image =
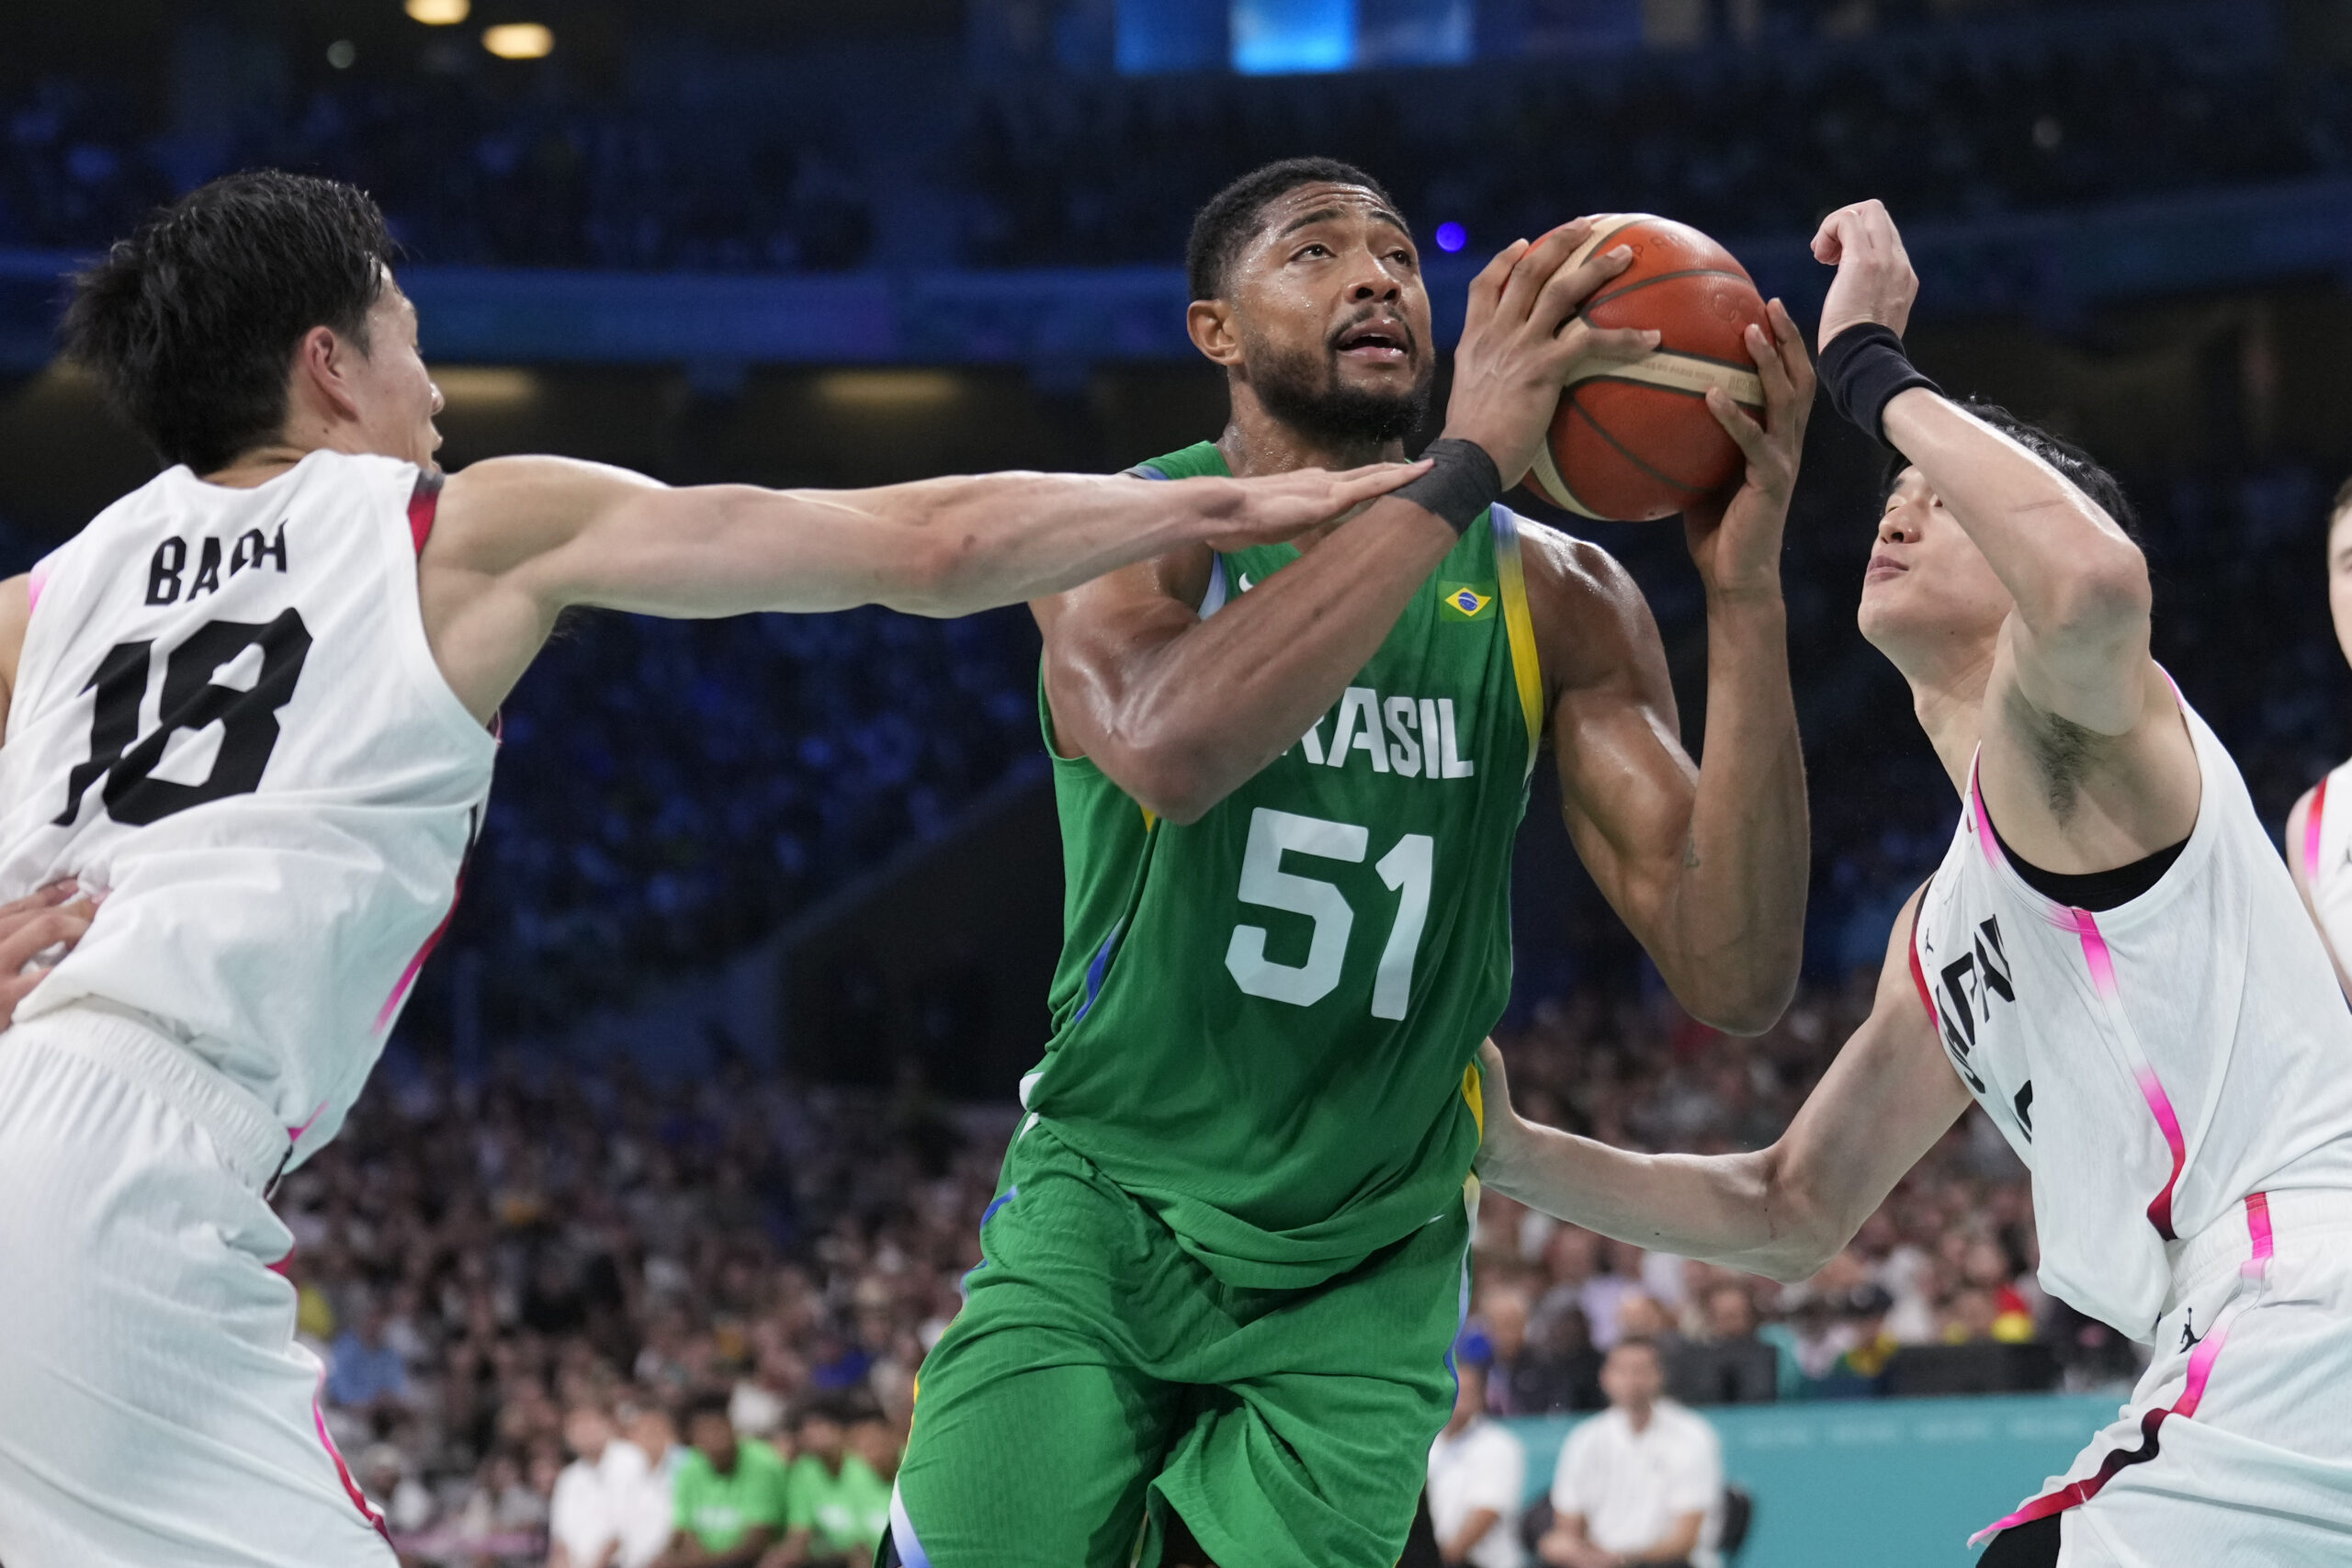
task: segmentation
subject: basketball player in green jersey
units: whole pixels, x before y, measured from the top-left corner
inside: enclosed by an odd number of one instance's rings
[[[1431,1441],[1449,1416],[1482,1111],[1476,1055],[1510,988],[1509,864],[1542,738],[1553,736],[1570,832],[1592,874],[1690,1011],[1728,1030],[1759,1032],[1780,1014],[1797,977],[1809,841],[1776,559],[1815,382],[1785,310],[1749,343],[1769,395],[1761,426],[1717,393],[1713,409],[1748,457],[1745,486],[1689,519],[1689,545],[1707,592],[1710,649],[1704,769],[1685,755],[1658,634],[1637,589],[1604,552],[1487,504],[1528,468],[1566,382],[1593,361],[1638,357],[1654,334],[1593,331],[1576,308],[1630,259],[1621,251],[1567,268],[1584,223],[1506,249],[1474,283],[1436,470],[1341,525],[1284,546],[1180,551],[1036,605],[1046,641],[1043,699],[1068,862],[1067,947],[1050,996],[1056,1028],[987,1216],[964,1310],[927,1359],[882,1562],[946,1568],[1208,1563],[1224,1568],[1390,1568],[1403,1545]],[[1204,209],[1193,240],[1193,340],[1228,373],[1233,417],[1222,437],[1143,465],[1144,478],[1345,467],[1398,454],[1431,386],[1430,312],[1409,231],[1383,191],[1358,170],[1320,160],[1277,164],[1239,181]]]

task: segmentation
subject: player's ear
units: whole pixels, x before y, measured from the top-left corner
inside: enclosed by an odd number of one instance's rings
[[[1187,319],[1188,334],[1198,349],[1213,362],[1224,367],[1237,366],[1243,357],[1230,304],[1221,299],[1194,300],[1188,309]]]
[[[297,395],[289,398],[289,416],[303,400],[301,393],[344,418],[357,416],[357,400],[350,381],[356,359],[364,356],[357,344],[324,325],[313,326],[298,343],[292,358],[291,377]]]

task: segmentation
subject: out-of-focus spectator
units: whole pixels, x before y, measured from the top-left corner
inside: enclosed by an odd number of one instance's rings
[[[563,1438],[574,1458],[556,1480],[549,1506],[549,1568],[616,1568],[622,1551],[625,1506],[644,1485],[649,1462],[640,1449],[616,1435],[612,1416],[599,1403],[576,1404],[565,1416]]]
[[[1778,1356],[1774,1348],[1759,1340],[1753,1300],[1747,1287],[1727,1280],[1710,1287],[1702,1303],[1706,1334],[1702,1337],[1686,1340],[1666,1353],[1668,1386],[1677,1401],[1686,1404],[1765,1403],[1778,1397]]]
[[[1456,1358],[1457,1394],[1453,1415],[1432,1446],[1429,1461],[1427,1505],[1442,1560],[1450,1568],[1520,1568],[1524,1557],[1519,1540],[1519,1514],[1525,1483],[1526,1453],[1518,1438],[1486,1416],[1489,1367],[1470,1344],[1458,1343]]]
[[[797,1456],[786,1473],[786,1530],[781,1550],[771,1556],[767,1568],[865,1568],[888,1525],[891,1487],[848,1443],[853,1416],[838,1397],[813,1399],[798,1412],[793,1431]]]
[[[348,1410],[380,1415],[395,1414],[409,1402],[408,1368],[397,1349],[386,1340],[387,1315],[381,1309],[370,1306],[356,1324],[334,1337],[326,1385],[327,1397],[336,1405]]]
[[[1890,1294],[1878,1285],[1866,1283],[1853,1289],[1838,1305],[1842,1317],[1845,1347],[1816,1393],[1819,1397],[1866,1397],[1883,1392],[1887,1366],[1902,1346],[1885,1325],[1894,1303]]]
[[[356,1472],[364,1493],[384,1517],[388,1527],[396,1535],[413,1534],[430,1527],[437,1508],[430,1490],[408,1472],[406,1460],[398,1446],[389,1443],[376,1443],[362,1453]]]
[[[700,1397],[690,1405],[686,1416],[687,1452],[683,1456],[673,1483],[676,1534],[661,1561],[664,1568],[752,1568],[782,1534],[786,1521],[786,1466],[770,1444],[754,1438],[739,1438],[729,1419],[725,1394]]]
[[[652,1568],[673,1540],[675,1521],[674,1480],[684,1452],[668,1411],[650,1402],[633,1412],[624,1427],[628,1441],[647,1457],[648,1466],[636,1488],[625,1492],[615,1501],[621,1551],[615,1568]]]
[[[1612,1348],[1601,1373],[1611,1408],[1572,1430],[1561,1451],[1551,1493],[1555,1522],[1539,1542],[1540,1560],[1557,1568],[1616,1568],[1627,1562],[1715,1568],[1717,1556],[1702,1541],[1723,1497],[1723,1476],[1718,1438],[1705,1420],[1663,1395],[1663,1368],[1655,1345],[1631,1337]]]

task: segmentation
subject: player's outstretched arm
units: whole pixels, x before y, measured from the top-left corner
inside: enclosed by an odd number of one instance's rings
[[[2122,736],[2140,723],[2149,708],[2151,587],[2145,557],[2112,517],[2049,463],[2007,435],[1972,416],[1931,388],[1915,387],[1896,393],[1883,410],[1883,436],[1922,474],[1940,502],[1977,545],[2017,605],[2003,637],[2014,662],[2017,691],[2036,707],[2102,736]],[[1883,204],[1873,199],[1829,214],[1813,241],[1815,257],[1838,268],[1825,302],[1819,335],[1822,351],[1847,330],[1876,324],[1902,333],[1918,285],[1899,233]]]
[[[852,491],[775,491],[740,484],[672,488],[623,469],[553,457],[488,459],[449,478],[420,574],[428,636],[452,683],[475,712],[487,714],[513,685],[564,608],[590,605],[676,617],[713,617],[759,611],[829,611],[874,603],[921,615],[952,616],[1062,590],[1119,566],[1214,537],[1268,543],[1346,513],[1421,472],[1417,465],[1378,465],[1341,474],[1308,470],[1249,480],[1198,479],[1148,486],[1109,477],[1015,473],[944,479]]]
[[[1704,767],[1695,767],[1684,749],[1660,636],[1637,587],[1606,553],[1546,530],[1530,529],[1530,586],[1545,668],[1555,691],[1552,721],[1566,820],[1583,863],[1692,1015],[1733,1032],[1758,1033],[1779,1018],[1795,990],[1811,854],[1804,764],[1790,679],[1779,558],[1815,384],[1797,327],[1775,300],[1771,336],[1751,328],[1748,345],[1767,391],[1766,421],[1760,425],[1719,392],[1710,404],[1747,457],[1745,479],[1736,494],[1685,519],[1688,542],[1706,592],[1708,646]]]
[[[1908,951],[1917,894],[1896,921],[1871,1015],[1849,1041],[1781,1139],[1763,1151],[1732,1156],[1643,1155],[1525,1122],[1510,1108],[1501,1056],[1490,1042],[1482,1049],[1486,1134],[1476,1168],[1494,1190],[1554,1215],[1625,1242],[1792,1280],[1809,1277],[1838,1252],[1914,1164],[1930,1149],[1971,1102],[1947,1059],[1909,973]]]
[[[1329,547],[1317,547],[1204,621],[1196,613],[1209,564],[1205,551],[1189,551],[1119,572],[1035,607],[1046,643],[1045,682],[1057,744],[1065,755],[1088,757],[1138,803],[1177,823],[1193,822],[1291,746],[1336,700],[1381,644],[1422,582],[1458,542],[1455,528],[1408,497],[1376,502]],[[1656,346],[1655,333],[1594,330],[1576,317],[1580,301],[1630,262],[1624,246],[1572,266],[1567,260],[1590,230],[1581,220],[1534,243],[1509,246],[1474,281],[1443,436],[1472,443],[1488,457],[1505,490],[1522,478],[1547,428],[1560,389],[1578,366],[1598,359],[1630,360]]]

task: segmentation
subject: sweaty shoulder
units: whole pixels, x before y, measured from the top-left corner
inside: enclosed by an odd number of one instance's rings
[[[518,456],[484,459],[450,474],[442,487],[435,526],[424,556],[426,566],[498,575],[563,545],[620,487],[658,487],[657,481],[615,467],[559,457]]]
[[[1521,517],[1520,530],[1530,605],[1546,686],[1547,711],[1569,692],[1614,685],[1671,692],[1662,642],[1647,602],[1625,568],[1600,546]]]

